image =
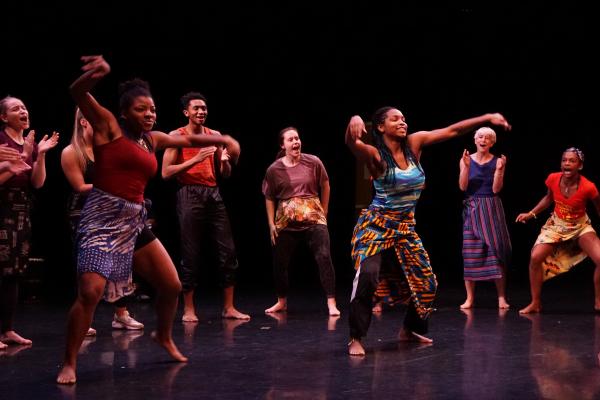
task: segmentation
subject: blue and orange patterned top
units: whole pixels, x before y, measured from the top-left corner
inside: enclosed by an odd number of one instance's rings
[[[411,213],[415,211],[416,204],[425,185],[425,176],[424,172],[418,163],[410,160],[407,169],[401,169],[397,166],[394,167],[394,174],[395,182],[390,181],[390,176],[386,178],[386,174],[378,178],[373,180],[375,191],[375,195],[369,208],[376,208],[397,211],[403,213]]]

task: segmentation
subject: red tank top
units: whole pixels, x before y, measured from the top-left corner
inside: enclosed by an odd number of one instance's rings
[[[186,171],[177,175],[177,178],[180,184],[185,185],[201,185],[213,187],[217,186],[217,183],[215,175],[214,156],[209,156]],[[177,163],[180,164],[195,156],[199,152],[199,147],[193,147],[191,148],[184,148],[180,149],[177,159]],[[209,129],[203,126],[203,134],[210,135],[215,134]],[[184,127],[178,130],[181,135],[190,135]]]
[[[154,153],[146,151],[133,141],[122,136],[110,142],[99,146],[94,146],[95,169],[94,174],[93,186],[108,193],[132,202],[139,203],[144,203],[144,192],[147,182],[157,172],[157,161]]]

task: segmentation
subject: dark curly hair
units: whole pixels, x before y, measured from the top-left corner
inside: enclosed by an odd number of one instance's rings
[[[134,99],[140,96],[152,97],[150,89],[150,85],[145,81],[136,77],[135,79],[130,80],[120,83],[118,91],[119,93],[119,109],[121,113],[125,112],[131,105],[133,103]]]

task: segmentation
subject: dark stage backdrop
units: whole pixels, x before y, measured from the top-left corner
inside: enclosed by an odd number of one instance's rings
[[[276,133],[286,125],[298,126],[305,152],[320,156],[328,170],[332,189],[329,224],[339,285],[349,285],[353,277],[349,243],[355,218],[355,163],[342,138],[349,116],[359,113],[366,120],[377,107],[391,104],[404,112],[411,132],[442,127],[458,120],[488,112],[502,112],[513,125],[512,133],[499,133],[495,151],[508,157],[505,187],[502,195],[509,222],[520,212],[530,210],[545,193],[544,178],[558,169],[562,150],[572,145],[582,148],[588,156],[584,175],[600,184],[600,156],[596,148],[598,73],[600,69],[595,52],[599,28],[590,10],[568,3],[553,8],[539,2],[493,8],[462,2],[443,7],[406,6],[395,2],[365,2],[361,5],[329,5],[325,2],[292,2],[288,5],[196,1],[191,3],[155,2],[108,5],[89,1],[72,8],[61,1],[39,4],[11,3],[3,6],[3,53],[0,96],[9,94],[23,99],[30,109],[32,126],[40,136],[55,129],[61,132],[61,144],[48,155],[46,185],[36,193],[33,254],[45,258],[44,287],[49,299],[71,297],[74,278],[65,213],[68,186],[59,166],[60,150],[69,143],[74,109],[67,87],[79,75],[80,55],[102,53],[113,67],[112,73],[94,91],[100,101],[115,110],[117,82],[137,76],[150,81],[158,108],[158,128],[168,131],[186,123],[177,99],[188,90],[199,90],[208,97],[209,113],[208,126],[238,138],[243,154],[232,178],[220,183],[233,226],[241,266],[240,287],[271,290],[271,257],[261,186],[264,172],[277,153]],[[458,161],[464,147],[473,150],[472,135],[425,149],[421,160],[427,174],[427,187],[417,208],[417,226],[442,285],[461,283],[461,194],[457,187]],[[178,256],[177,226],[174,209],[174,184],[156,177],[149,186],[147,195],[154,201],[158,234],[176,260]],[[515,252],[508,283],[525,282],[529,250],[546,215],[528,227],[509,223]],[[318,287],[317,271],[307,256],[300,253],[293,280]]]

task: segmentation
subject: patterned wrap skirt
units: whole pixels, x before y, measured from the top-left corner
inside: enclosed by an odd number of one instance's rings
[[[588,216],[586,215],[579,219],[571,222],[565,221],[553,212],[542,228],[540,233],[534,245],[541,244],[555,244],[553,251],[542,263],[544,281],[568,271],[574,266],[585,259],[587,256],[578,245],[577,239],[583,235],[591,232],[595,233]]]
[[[464,265],[464,279],[472,281],[498,279],[502,278],[504,269],[509,264],[512,251],[511,244],[502,203],[499,197],[495,196],[488,197],[470,197],[464,200],[463,217],[463,246],[462,250]]]
[[[426,319],[433,310],[433,303],[437,287],[437,281],[431,267],[429,257],[415,229],[414,214],[380,209],[374,207],[362,210],[354,230],[352,241],[352,257],[359,276],[362,262],[367,258],[385,250],[393,248],[400,265],[400,270],[382,268],[380,272],[380,283],[377,289],[376,296],[391,304],[400,303],[407,303],[412,300],[419,315],[422,319]]]
[[[76,237],[78,253],[77,258],[77,268],[78,274],[92,272],[100,275],[107,279],[104,296],[105,301],[113,302],[132,293],[135,288],[132,281],[132,264],[135,241],[144,226],[146,215],[144,204],[133,203],[95,188],[90,193],[81,214]]]
[[[17,276],[21,275],[25,272],[29,258],[31,229],[30,216],[32,199],[29,191],[18,188],[5,187],[0,189],[0,280],[2,276]]]

